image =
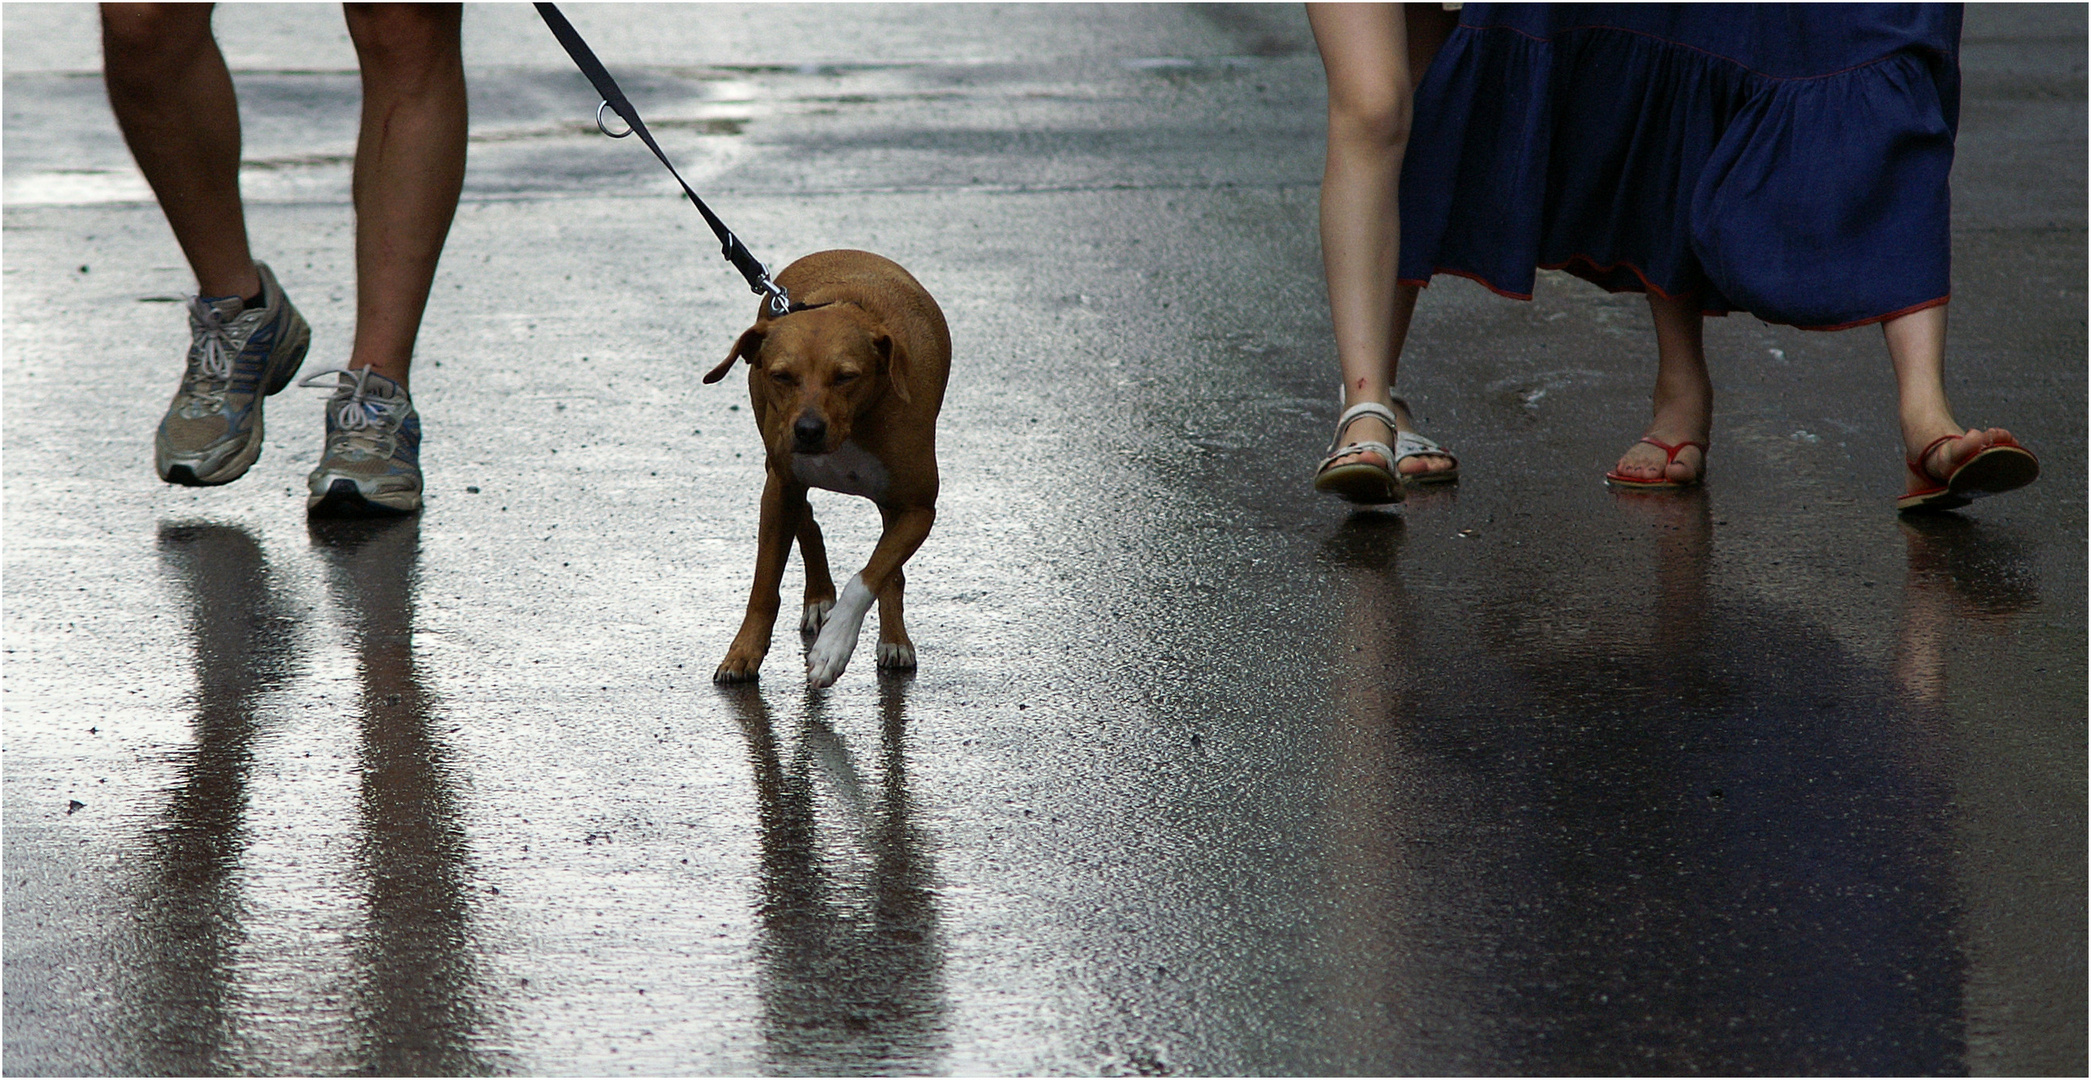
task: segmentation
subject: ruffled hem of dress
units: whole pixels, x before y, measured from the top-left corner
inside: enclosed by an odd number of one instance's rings
[[[1924,310],[1949,304],[1951,297],[1949,293],[1898,310],[1831,325],[1806,325],[1766,318],[1753,312],[1745,312],[1768,324],[1789,326],[1806,332],[1835,332],[1885,322]],[[1611,269],[1625,269],[1639,279],[1636,285],[1618,285],[1577,271],[1577,265],[1596,265],[1588,259],[1558,265],[1541,265],[1538,269],[1568,272],[1611,293],[1631,292],[1650,293],[1666,299],[1678,299],[1655,286],[1637,267],[1623,263]],[[1479,273],[1441,266],[1432,268],[1428,277],[1399,277],[1396,284],[1423,289],[1429,288],[1434,278],[1440,275],[1457,277],[1472,281],[1498,296],[1528,303],[1535,297],[1531,292],[1521,293],[1499,286]],[[1735,312],[1735,308],[1701,306],[1698,313],[1707,317],[1725,317]]]
[[[1567,44],[1505,27],[1461,27],[1425,79],[1402,183],[1402,281],[1423,282],[1438,272],[1468,277],[1505,296],[1529,298],[1533,268],[1564,269],[1611,291],[1651,291],[1666,297],[1705,295],[1709,313],[1743,310],[1771,323],[1821,330],[1860,326],[1943,303],[1950,290],[1947,178],[1952,158],[1952,113],[1928,53],[1908,49],[1812,78],[1769,76],[1702,49],[1615,27],[1579,27]]]

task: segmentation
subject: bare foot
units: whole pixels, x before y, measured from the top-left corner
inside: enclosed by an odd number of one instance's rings
[[[1615,474],[1633,479],[1688,484],[1701,479],[1705,466],[1705,456],[1699,445],[1682,446],[1673,458],[1663,449],[1647,442],[1637,442],[1622,455],[1615,467]],[[1684,442],[1705,443],[1705,436],[1689,437],[1663,431],[1654,425],[1643,435],[1674,447]]]
[[[1703,447],[1709,442],[1712,410],[1712,386],[1704,377],[1703,364],[1695,370],[1683,370],[1666,379],[1660,374],[1653,396],[1654,407],[1651,421],[1641,436],[1679,449],[1673,456],[1663,448],[1639,440],[1624,452],[1615,467],[1615,475],[1633,480],[1690,484],[1703,479],[1706,461]]]

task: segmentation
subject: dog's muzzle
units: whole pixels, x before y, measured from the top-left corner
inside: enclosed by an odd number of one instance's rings
[[[797,419],[793,426],[794,450],[799,453],[818,454],[826,451],[827,424],[824,419],[816,415],[806,414]]]

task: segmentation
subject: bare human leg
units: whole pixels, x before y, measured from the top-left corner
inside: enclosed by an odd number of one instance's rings
[[[345,4],[344,14],[362,66],[364,103],[352,185],[357,218],[357,322],[348,368],[368,368],[406,387],[415,342],[443,245],[461,193],[466,154],[467,110],[460,46],[461,7],[453,4]]]
[[[1320,215],[1324,262],[1346,407],[1365,402],[1386,403],[1416,299],[1416,288],[1395,282],[1400,241],[1398,184],[1410,126],[1414,84],[1449,28],[1437,5],[1309,4],[1308,15],[1324,62],[1328,85],[1328,143]],[[1367,416],[1350,426],[1345,439],[1393,443],[1393,433],[1379,420]],[[1405,461],[1405,473],[1445,470],[1454,464],[1446,456],[1425,455]],[[1388,466],[1375,452],[1340,458]]]
[[[1703,316],[1690,297],[1670,298],[1651,293],[1647,296],[1656,332],[1659,361],[1657,377],[1652,396],[1652,417],[1642,436],[1672,446],[1709,441],[1713,394],[1703,346]],[[1613,474],[1637,480],[1691,483],[1703,478],[1706,457],[1698,446],[1685,447],[1671,460],[1668,452],[1646,442],[1636,442],[1618,461]]]
[[[1908,490],[1913,492],[1935,481],[1943,481],[1961,463],[1991,446],[2015,443],[2011,433],[2003,428],[1963,429],[1955,421],[1943,387],[1944,351],[1947,325],[1946,306],[1942,304],[1884,321],[1882,327],[1898,384],[1900,426],[1906,459],[1914,459],[1930,449],[1918,466],[1929,479],[1908,475]],[[1932,444],[1950,435],[1951,441]]]
[[[210,4],[104,4],[101,9],[105,83],[112,107],[127,144],[152,189],[204,295],[254,297],[262,287],[249,247],[239,187],[241,128],[235,91],[225,61],[212,36]]]

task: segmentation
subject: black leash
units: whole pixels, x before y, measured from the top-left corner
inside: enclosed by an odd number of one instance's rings
[[[553,3],[535,3],[535,7],[551,31],[603,99],[596,116],[597,127],[608,137],[621,138],[636,133],[680,184],[684,192],[722,242],[722,254],[746,278],[753,292],[766,297],[770,315],[777,318],[792,310],[792,302],[785,290],[770,279],[768,272],[683,179],[650,134],[635,109],[582,38]],[[604,109],[614,110],[628,126],[624,132],[612,132],[603,122]]]

